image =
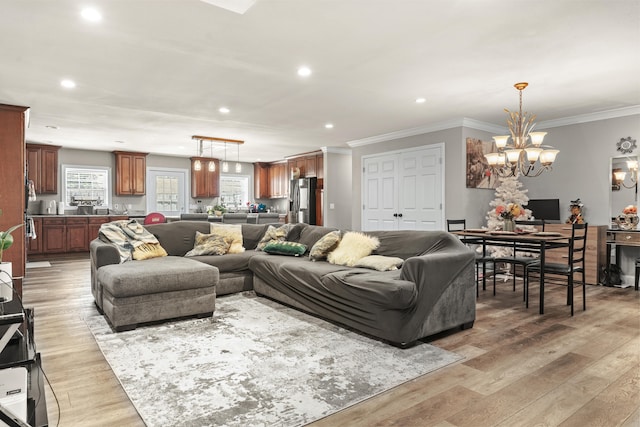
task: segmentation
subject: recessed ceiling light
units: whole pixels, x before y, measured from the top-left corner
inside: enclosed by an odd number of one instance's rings
[[[101,13],[96,9],[95,8],[87,7],[88,8],[84,8],[81,12],[81,16],[86,20],[92,22],[97,22],[101,21],[102,17]]]
[[[299,67],[297,72],[299,76],[306,77],[310,75],[311,75],[312,72],[310,68],[306,66],[303,66]]]
[[[325,128],[330,129],[334,128],[334,125],[331,123],[327,123],[326,125],[325,123]]]
[[[69,79],[65,79],[60,82],[60,83],[62,87],[66,88],[71,89],[76,87],[76,83],[73,81]]]
[[[230,109],[226,107],[221,107],[220,109],[219,107],[219,112],[225,114],[229,113],[230,111]]]
[[[426,101],[426,99],[422,97],[420,97],[416,99],[415,102],[420,104],[421,103],[425,103]]]
[[[59,129],[58,126],[52,125],[46,125],[45,127],[49,129],[55,130]]]

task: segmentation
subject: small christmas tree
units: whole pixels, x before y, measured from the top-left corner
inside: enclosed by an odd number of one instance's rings
[[[518,179],[518,175],[504,178],[500,178],[500,182],[495,192],[496,198],[489,203],[492,208],[487,215],[487,225],[489,230],[499,230],[503,229],[504,219],[498,214],[497,209],[500,206],[506,208],[509,203],[516,204],[522,207],[528,203],[529,199],[527,195],[528,190],[521,188],[523,184]],[[496,257],[513,256],[512,250],[506,247],[488,247],[487,249],[492,256]],[[519,220],[525,220],[530,217],[531,211],[523,208],[519,210],[521,214],[512,219]]]

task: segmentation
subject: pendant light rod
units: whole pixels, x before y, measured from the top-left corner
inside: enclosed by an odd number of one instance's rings
[[[196,140],[200,140],[215,141],[232,143],[242,145],[240,144],[244,144],[244,140],[237,140],[233,139],[221,138],[205,136],[194,135],[193,134],[192,139]]]

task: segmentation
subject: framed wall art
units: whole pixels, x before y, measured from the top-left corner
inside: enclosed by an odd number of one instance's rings
[[[473,138],[466,138],[466,188],[496,189],[498,185],[498,177],[492,174],[487,161],[484,155],[496,151],[496,148],[493,141],[488,142]]]

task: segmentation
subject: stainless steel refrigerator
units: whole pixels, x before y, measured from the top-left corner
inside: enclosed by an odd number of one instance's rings
[[[304,223],[316,225],[316,178],[302,178],[300,179],[291,180],[290,185],[290,222],[297,223]]]

